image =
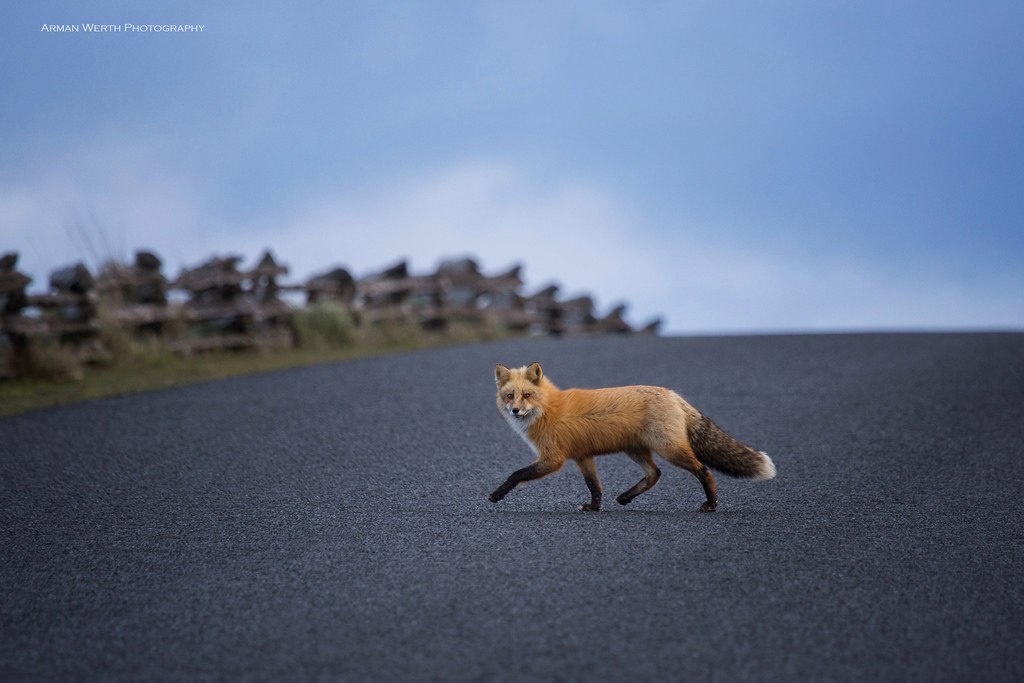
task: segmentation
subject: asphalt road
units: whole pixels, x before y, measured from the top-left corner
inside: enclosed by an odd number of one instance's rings
[[[200,679],[211,678],[373,680],[417,679],[955,680],[1024,681],[1024,334],[532,340],[433,351],[268,374],[60,408],[0,420],[0,680]],[[701,515],[702,490],[694,477],[665,463],[660,484],[625,509],[613,497],[640,479],[640,469],[621,455],[598,459],[607,501],[600,514],[576,512],[588,493],[576,467],[525,485],[494,506],[485,495],[533,457],[494,408],[493,365],[537,361],[561,387],[648,383],[673,387],[732,434],[771,454],[780,474],[770,483],[719,478],[719,511]]]

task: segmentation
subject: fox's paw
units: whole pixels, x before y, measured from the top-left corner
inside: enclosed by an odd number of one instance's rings
[[[579,511],[591,511],[595,512],[600,510],[600,505],[595,505],[591,503],[585,503],[580,506]]]
[[[621,505],[625,506],[632,502],[632,498],[628,497],[623,493],[616,498],[616,502]]]
[[[504,497],[495,492],[488,495],[488,500],[493,503],[497,503]]]
[[[717,504],[713,502],[707,501],[702,504],[699,511],[702,512],[713,512],[716,510]]]

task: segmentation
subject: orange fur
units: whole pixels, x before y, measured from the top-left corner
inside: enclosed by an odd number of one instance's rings
[[[518,484],[559,470],[567,460],[577,461],[593,498],[581,509],[596,510],[600,507],[601,487],[592,459],[596,455],[624,452],[644,467],[645,478],[616,500],[624,505],[656,483],[660,473],[650,456],[653,450],[671,463],[694,473],[703,485],[708,498],[701,510],[714,510],[717,502],[716,483],[706,465],[736,476],[771,478],[775,471],[770,458],[727,435],[675,392],[661,387],[635,386],[598,389],[560,389],[545,376],[540,365],[536,362],[527,367],[511,369],[499,364],[495,371],[498,409],[537,454],[537,462],[516,472],[489,497],[496,503]]]

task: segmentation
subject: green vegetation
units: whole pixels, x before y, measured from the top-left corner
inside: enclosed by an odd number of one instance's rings
[[[502,330],[455,326],[443,333],[427,333],[416,325],[406,323],[356,326],[350,315],[338,306],[318,305],[297,311],[293,324],[296,346],[292,348],[239,351],[221,351],[185,356],[174,353],[166,341],[154,336],[135,339],[124,330],[113,325],[102,325],[101,339],[109,354],[81,369],[68,350],[58,347],[46,348],[32,357],[31,376],[0,382],[0,415],[9,415],[52,406],[109,396],[178,386],[198,382],[381,354],[489,340],[509,336]]]
[[[322,350],[350,348],[359,342],[357,326],[350,313],[338,304],[318,303],[297,311],[292,321],[297,347]]]

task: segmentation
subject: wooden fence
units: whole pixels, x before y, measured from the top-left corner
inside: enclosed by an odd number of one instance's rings
[[[316,275],[300,285],[279,282],[289,271],[267,251],[251,269],[242,269],[240,257],[215,257],[195,267],[185,269],[172,281],[163,276],[161,259],[150,251],[137,251],[132,265],[108,263],[95,276],[81,263],[56,270],[51,275],[47,294],[27,294],[31,278],[17,270],[17,252],[0,256],[0,378],[17,376],[28,371],[33,349],[50,346],[64,349],[79,363],[93,362],[110,356],[101,339],[101,323],[126,330],[133,336],[160,335],[178,352],[185,354],[219,349],[282,348],[297,343],[292,322],[297,308],[283,298],[303,298],[306,306],[331,303],[349,312],[356,326],[411,324],[439,333],[457,324],[539,335],[658,333],[660,319],[635,330],[623,319],[624,304],[598,316],[591,296],[561,300],[556,284],[525,296],[519,266],[499,275],[484,275],[475,261],[466,258],[443,261],[433,274],[411,275],[404,261],[360,280],[341,267]]]

